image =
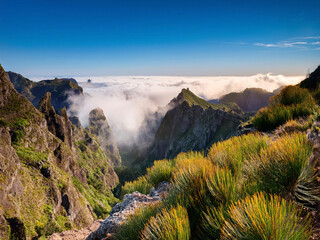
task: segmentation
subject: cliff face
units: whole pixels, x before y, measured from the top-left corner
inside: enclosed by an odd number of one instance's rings
[[[236,104],[211,104],[193,94],[192,92],[184,88],[177,98],[173,99],[169,105],[175,106],[166,113],[156,133],[154,143],[148,159],[151,160],[166,158],[174,158],[178,153],[193,150],[200,150],[205,149],[214,142],[231,137],[236,134],[237,127],[242,119],[242,112]]]
[[[51,80],[43,80],[38,82],[34,82],[26,78],[19,74],[12,72],[8,72],[9,77],[15,88],[18,92],[28,98],[29,102],[30,100],[34,106],[37,106],[42,98],[46,92],[50,92],[52,96],[51,97],[51,102],[55,110],[58,111],[64,107],[69,108],[68,97],[73,94],[76,95],[83,95],[83,90],[77,83],[75,79],[69,78],[64,78],[58,79],[58,78]]]
[[[0,65],[0,239],[30,239],[34,237],[47,236],[55,232],[74,227],[78,228],[89,225],[94,219],[104,217],[111,209],[110,205],[115,201],[110,189],[118,183],[117,176],[108,162],[96,138],[84,128],[72,125],[65,110],[61,110],[61,115],[56,114],[50,102],[50,94],[46,94],[40,103],[37,110],[27,98],[19,94],[14,88],[7,74]]]
[[[121,159],[115,138],[111,129],[104,114],[102,109],[98,108],[92,110],[89,114],[89,126],[87,127],[88,131],[95,135],[96,135],[101,147],[104,151],[106,154],[109,161],[112,166],[120,166],[121,164]]]

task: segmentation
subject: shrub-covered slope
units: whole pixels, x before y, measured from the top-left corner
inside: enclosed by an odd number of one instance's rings
[[[305,133],[296,133],[276,138],[268,137],[258,134],[245,135],[213,144],[205,158],[201,153],[193,152],[179,154],[175,159],[156,161],[153,167],[149,168],[146,175],[135,181],[126,183],[122,190],[123,194],[137,191],[148,193],[150,189],[165,180],[171,182],[171,187],[166,198],[160,203],[136,212],[125,224],[121,225],[113,239],[277,239],[309,239],[312,231],[311,220],[310,216],[302,211],[301,206],[316,208],[319,201],[319,190],[313,166],[308,163],[312,150],[311,144],[307,141]]]
[[[46,94],[39,104],[38,110],[24,97],[15,90],[6,73],[0,65],[0,199],[0,239],[28,239],[47,236],[56,231],[72,228],[77,228],[89,225],[97,217],[104,217],[111,209],[110,205],[116,201],[110,190],[119,181],[95,137],[86,130],[72,125],[68,118],[65,109],[61,111],[61,115],[56,114],[50,102],[50,94]]]

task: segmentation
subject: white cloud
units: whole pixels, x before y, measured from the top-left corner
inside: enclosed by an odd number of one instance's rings
[[[165,76],[123,76],[113,77],[109,76],[101,77],[74,77],[91,97],[87,97],[84,101],[78,97],[72,98],[73,106],[73,110],[77,111],[81,121],[85,126],[88,121],[88,115],[91,110],[97,107],[102,108],[119,142],[134,141],[146,113],[155,111],[160,106],[166,106],[170,100],[178,95],[182,88],[188,88],[196,94],[208,100],[218,98],[227,93],[235,91],[238,92],[250,87],[258,87],[271,91],[283,85],[294,84],[300,82],[303,78],[302,76],[292,77],[288,77],[281,75],[274,75],[270,74],[259,74],[252,76],[224,76],[202,77],[187,77]],[[85,83],[89,78],[93,80],[91,84]]]
[[[308,37],[296,37],[293,39],[320,39],[320,36],[310,36]]]
[[[292,38],[296,40],[301,39],[305,40],[303,41],[282,41],[275,43],[254,43],[253,45],[262,47],[271,48],[289,48],[287,47],[294,48],[299,48],[313,50],[317,50],[312,46],[315,45],[320,44],[320,42],[311,42],[311,40],[318,39],[320,39],[320,37],[300,37],[296,38]]]

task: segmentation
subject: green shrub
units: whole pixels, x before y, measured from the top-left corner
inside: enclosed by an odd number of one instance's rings
[[[254,155],[258,155],[263,148],[264,150],[267,146],[268,138],[264,136],[257,134],[250,134],[244,135],[238,137],[234,137],[222,142],[219,142],[212,145],[208,152],[207,158],[213,163],[223,168],[229,168],[233,174],[239,174],[241,170],[244,161],[250,159]]]
[[[220,239],[243,239],[247,240],[268,239],[280,240],[285,239],[305,240],[310,238],[311,234],[311,224],[310,219],[308,216],[301,219],[301,211],[292,203],[280,198],[279,196],[273,196],[269,197],[262,193],[253,196],[249,196],[237,203],[232,205],[229,211],[230,219],[225,224]]]
[[[153,186],[148,180],[145,175],[141,177],[140,176],[137,180],[133,181],[126,182],[124,186],[122,186],[121,193],[121,197],[122,197],[126,194],[128,194],[137,191],[143,194],[149,194],[149,193]]]
[[[270,101],[272,105],[279,104],[287,106],[300,104],[305,103],[314,105],[314,100],[312,96],[308,90],[306,89],[301,88],[297,86],[288,86],[281,90],[280,93],[272,97]]]
[[[289,136],[284,136],[271,143],[269,147],[261,152],[260,156],[253,158],[248,164],[248,168],[251,168],[251,173],[249,173],[258,186],[260,191],[264,191],[268,193],[277,194],[284,193],[282,192],[292,193],[304,168],[306,165],[311,153],[312,148],[308,142],[307,142],[305,134],[294,134]]]
[[[275,106],[267,108],[263,108],[259,110],[257,114],[252,118],[252,121],[256,129],[260,130],[261,131],[267,131],[272,130],[281,125],[285,123],[289,120],[292,119],[292,114],[289,109],[281,105],[275,105]]]
[[[200,222],[199,227],[199,233],[200,239],[207,240],[215,239],[219,239],[226,220],[227,219],[229,218],[228,213],[229,215],[228,208],[230,206],[223,205],[218,206],[220,207],[208,206],[207,211],[203,211]]]
[[[21,161],[27,165],[33,166],[37,166],[37,165],[39,162],[47,160],[48,156],[47,153],[43,153],[35,151],[33,148],[29,148],[17,145],[13,145],[16,150],[16,152]]]
[[[272,97],[270,106],[259,110],[257,114],[252,118],[252,122],[257,129],[261,131],[269,131],[274,129],[292,119],[300,117],[304,117],[308,116],[312,114],[315,108],[315,102],[308,90],[300,88],[296,86],[289,86],[284,88],[280,93]]]
[[[206,180],[206,183],[210,192],[214,199],[214,202],[220,204],[228,204],[233,201],[237,200],[238,196],[238,192],[240,188],[239,185],[238,178],[234,176],[230,170],[223,168],[224,169],[218,168],[216,168],[213,174],[208,174],[205,176]]]
[[[305,167],[304,167],[302,172],[300,175],[294,190],[294,197],[296,202],[310,208],[315,208],[320,201],[320,189],[318,185],[317,174],[317,172],[314,166],[307,163],[306,163]]]
[[[186,209],[178,205],[178,206],[169,210],[165,209],[161,209],[163,210],[155,216],[151,218],[145,227],[141,234],[141,239],[144,240],[186,240],[190,239],[191,235],[190,227],[189,223],[188,214]]]
[[[161,160],[159,161],[155,161],[153,166],[152,167],[147,169],[147,176],[146,176],[149,181],[153,186],[157,186],[160,182],[165,181],[169,181],[171,178],[172,173],[174,168],[173,163],[171,160]]]

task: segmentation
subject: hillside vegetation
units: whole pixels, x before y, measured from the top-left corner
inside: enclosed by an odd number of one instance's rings
[[[149,193],[150,189],[163,181],[171,182],[171,188],[163,202],[140,210],[130,217],[128,222],[121,226],[115,239],[259,239],[285,239],[308,239],[311,234],[311,220],[309,216],[302,212],[300,206],[314,207],[319,198],[314,169],[307,163],[313,148],[307,141],[304,133],[296,133],[274,139],[258,134],[251,134],[233,138],[212,145],[206,157],[202,153],[196,152],[182,153],[172,160],[165,159],[155,162],[154,166],[148,169],[146,175],[132,182],[126,183],[122,189],[123,194],[139,191],[143,193]]]

